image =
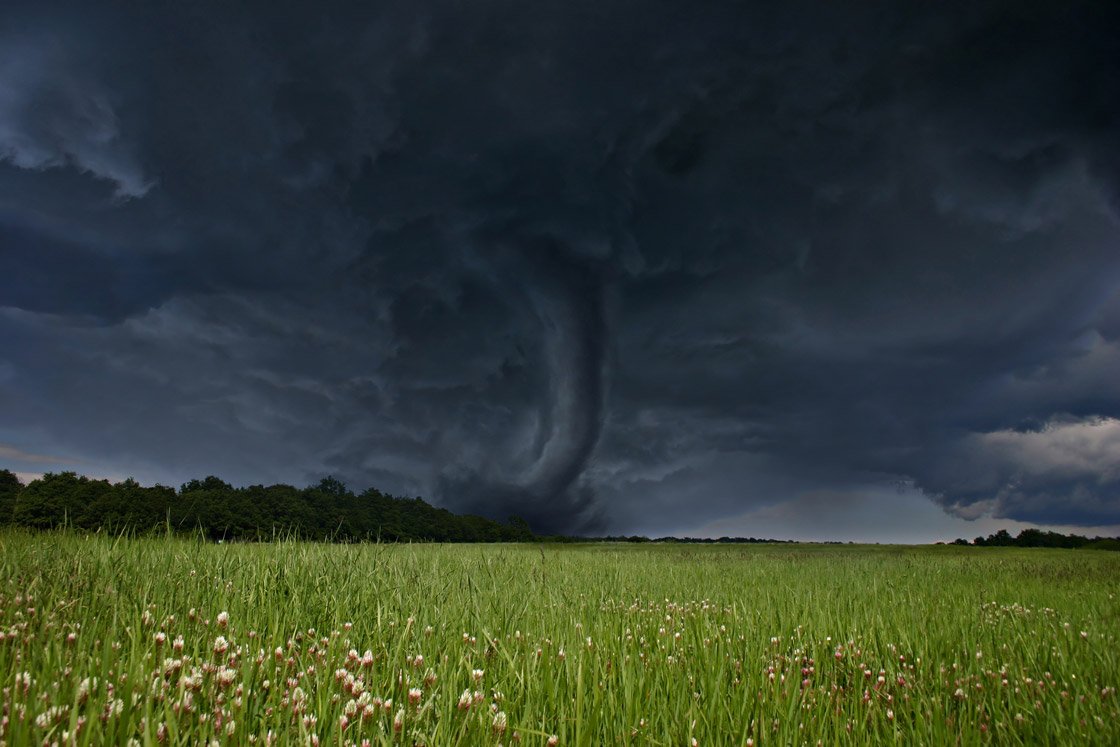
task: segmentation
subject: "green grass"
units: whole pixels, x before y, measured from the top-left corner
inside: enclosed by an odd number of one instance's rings
[[[943,547],[791,546],[322,545],[294,543],[219,546],[182,539],[129,539],[6,531],[0,534],[0,656],[7,744],[203,744],[207,742],[297,744],[544,745],[553,734],[560,745],[770,745],[895,743],[906,744],[1120,744],[1116,687],[1120,678],[1120,553]]]

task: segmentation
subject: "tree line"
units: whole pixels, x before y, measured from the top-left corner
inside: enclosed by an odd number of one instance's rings
[[[639,535],[586,537],[536,535],[525,520],[513,515],[504,523],[478,516],[457,514],[415,498],[394,497],[372,488],[356,494],[332,476],[303,489],[283,484],[237,488],[214,476],[192,480],[177,489],[161,485],[146,487],[131,479],[117,483],[80,476],[73,472],[48,473],[24,486],[10,470],[0,470],[0,524],[42,529],[68,527],[91,531],[196,533],[215,541],[261,541],[281,537],[296,537],[313,541],[460,542],[566,542],[699,543],[726,544],[784,542],[779,540],[748,537],[692,538],[662,537],[654,539]],[[971,541],[956,539],[954,545],[1074,548],[1120,550],[1120,538],[1091,538],[1026,528],[1014,537],[1006,529]]]
[[[1044,531],[1036,529],[1023,529],[1017,536],[1013,536],[1004,528],[986,537],[978,536],[970,543],[962,538],[957,539],[951,544],[990,547],[1029,547],[1077,549],[1082,548],[1116,550],[1120,550],[1120,538],[1089,537],[1073,534],[1067,535],[1051,531]]]
[[[372,488],[357,495],[335,478],[325,478],[316,485],[301,489],[283,484],[237,488],[213,476],[184,483],[178,490],[162,485],[144,487],[132,479],[117,483],[87,478],[73,472],[49,473],[25,486],[9,470],[0,470],[0,523],[42,529],[61,527],[118,532],[165,531],[199,533],[212,540],[254,541],[293,536],[309,540],[349,542],[362,541],[511,542],[535,539],[526,521],[514,516],[504,523],[473,515],[458,515],[417,498],[394,497]]]

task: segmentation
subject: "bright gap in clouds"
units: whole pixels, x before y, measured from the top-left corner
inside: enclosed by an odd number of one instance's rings
[[[680,534],[684,536],[713,538],[738,536],[820,542],[832,541],[866,543],[917,544],[952,541],[958,538],[969,540],[1005,529],[1014,536],[1024,529],[1034,528],[1066,534],[1073,533],[1085,536],[1120,536],[1120,525],[1085,526],[1036,524],[988,517],[970,520],[948,514],[915,489],[884,486],[869,486],[866,490],[834,491],[816,491],[802,494],[789,501],[765,506],[734,516],[701,524]]]

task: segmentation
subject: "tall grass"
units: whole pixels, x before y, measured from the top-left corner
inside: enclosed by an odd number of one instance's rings
[[[0,675],[3,679],[3,739],[9,744],[287,744],[562,745],[961,744],[1120,744],[1116,686],[1120,677],[1120,555],[1096,552],[938,547],[735,546],[325,545],[290,542],[221,546],[178,538],[144,539],[0,532]]]

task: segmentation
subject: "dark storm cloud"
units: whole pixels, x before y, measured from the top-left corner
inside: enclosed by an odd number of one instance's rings
[[[681,531],[801,495],[850,495],[862,485],[911,484],[956,516],[1090,524],[1120,523],[1116,428],[1120,412],[1120,172],[1117,10],[1107,4],[964,4],[934,8],[652,3],[526,5],[486,2],[247,10],[212,4],[10,9],[0,23],[0,408],[0,442],[22,453],[54,453],[169,482],[213,471],[235,481],[306,481],[326,474],[501,517],[517,512],[544,529]]]

